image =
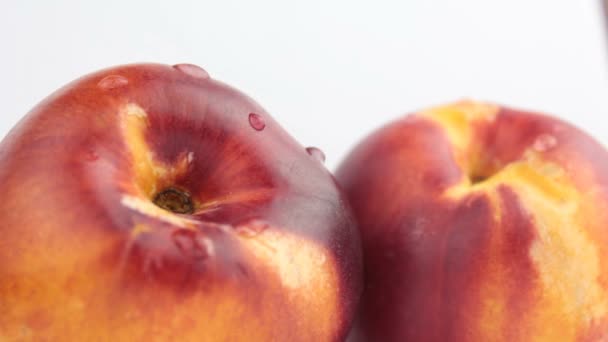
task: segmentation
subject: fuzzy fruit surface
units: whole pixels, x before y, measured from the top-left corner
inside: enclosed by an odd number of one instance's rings
[[[0,212],[0,341],[48,340],[59,341],[337,341],[343,339],[349,329],[361,289],[361,259],[358,235],[350,209],[329,172],[287,133],[260,106],[242,93],[210,78],[205,71],[193,65],[172,66],[145,64],[121,66],[88,75],[62,88],[36,106],[0,144],[0,182],[2,189]],[[256,114],[256,128],[251,125],[249,115]]]
[[[464,101],[419,112],[389,124],[372,134],[355,148],[338,169],[336,176],[349,197],[361,229],[366,279],[358,322],[352,336],[354,341],[600,341],[608,339],[608,152],[584,132],[556,118],[484,103]]]

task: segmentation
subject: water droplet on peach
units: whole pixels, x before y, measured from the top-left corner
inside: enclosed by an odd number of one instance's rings
[[[211,241],[204,237],[200,236],[198,232],[187,229],[179,229],[174,231],[171,236],[175,245],[182,255],[195,259],[206,259],[210,254],[209,248],[213,248]]]
[[[210,77],[207,71],[200,67],[193,64],[184,63],[180,64],[177,64],[173,66],[173,68],[184,73],[194,78],[203,79],[209,79]]]
[[[248,119],[251,126],[253,128],[258,131],[262,131],[265,127],[266,125],[263,118],[259,115],[255,113],[250,113]]]
[[[251,238],[257,236],[269,227],[268,223],[262,220],[254,219],[238,225],[235,228],[235,230],[239,236],[247,238]]]
[[[84,152],[84,156],[85,160],[90,161],[95,161],[99,159],[99,155],[94,150],[90,149]]]
[[[129,83],[128,79],[120,75],[109,75],[100,80],[97,85],[103,90],[110,90],[125,86]]]
[[[324,153],[323,152],[323,151],[318,148],[314,147],[307,147],[305,151],[315,159],[322,163],[324,163],[326,158]]]
[[[540,134],[535,140],[533,144],[533,149],[537,151],[538,152],[545,152],[553,148],[557,145],[557,140],[553,135],[547,134]]]
[[[198,236],[196,240],[200,248],[199,249],[200,253],[200,258],[213,257],[215,253],[215,249],[214,244],[212,240],[206,237],[202,236]]]
[[[323,265],[327,262],[327,258],[325,254],[320,254],[318,258],[318,261],[319,265]]]

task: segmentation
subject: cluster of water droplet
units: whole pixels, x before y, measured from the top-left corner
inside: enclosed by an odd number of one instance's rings
[[[117,74],[114,74],[103,77],[96,85],[104,91],[108,91],[123,87],[129,84],[129,80],[125,77]],[[192,64],[183,63],[174,65],[173,68],[187,75],[197,79],[209,79],[210,77],[207,71],[200,67]],[[248,120],[249,124],[255,131],[262,131],[265,129],[266,125],[264,118],[260,115],[256,113],[248,113]],[[315,147],[308,147],[305,149],[308,154],[321,163],[325,163],[325,154],[319,149]],[[96,160],[97,156],[94,151],[90,151],[86,157],[87,160],[92,161]]]

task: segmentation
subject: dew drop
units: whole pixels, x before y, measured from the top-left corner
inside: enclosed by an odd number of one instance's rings
[[[172,239],[175,245],[180,251],[184,253],[188,250],[192,248],[193,244],[193,236],[194,232],[189,230],[181,229],[174,231],[171,235]]]
[[[178,229],[171,234],[173,242],[182,255],[194,259],[204,259],[210,256],[211,249],[213,248],[212,242],[208,239],[200,236],[196,231],[185,229]]]
[[[185,63],[181,63],[183,64],[177,64],[172,67],[176,69],[177,70],[183,72],[183,73],[195,78],[202,79],[209,79],[210,77],[207,71],[200,67],[196,65]]]
[[[327,262],[327,258],[325,254],[321,254],[320,256],[319,254],[318,261],[319,265],[323,265]]]
[[[265,127],[266,125],[263,118],[259,115],[254,113],[250,113],[248,119],[251,126],[253,128],[258,131],[262,131]]]
[[[318,148],[314,147],[308,147],[305,149],[307,153],[315,159],[322,163],[324,163],[326,158],[324,153],[323,152],[323,151]]]
[[[247,223],[240,224],[235,227],[235,230],[237,233],[239,235],[246,238],[250,238],[254,237],[258,235],[264,231],[269,227],[268,223],[262,220],[255,219],[245,222]]]
[[[128,79],[122,76],[118,75],[109,75],[100,80],[97,85],[103,90],[109,90],[125,86],[129,83]]]
[[[86,150],[84,154],[84,156],[85,160],[90,161],[95,161],[99,159],[99,155],[93,150]]]
[[[202,253],[201,254],[201,258],[208,257],[213,257],[215,253],[215,248],[213,243],[211,239],[204,237],[200,236],[197,240],[198,243],[201,248],[199,249],[204,252]]]
[[[557,140],[553,135],[545,134],[540,134],[536,139],[533,144],[533,149],[537,151],[538,152],[544,152],[549,150],[553,148],[557,145]]]

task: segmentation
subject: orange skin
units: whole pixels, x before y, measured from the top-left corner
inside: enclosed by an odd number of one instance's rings
[[[0,212],[0,341],[337,341],[346,337],[362,287],[360,245],[352,214],[329,172],[300,146],[256,103],[237,91],[209,78],[203,70],[192,66],[133,65],[104,70],[85,77],[61,89],[32,110],[0,145],[0,182],[2,189]],[[154,196],[169,187],[190,193],[195,212],[181,215],[162,209],[152,203]],[[254,129],[248,119],[250,112],[259,115]]]
[[[360,225],[364,254],[365,284],[360,313],[351,338],[357,341],[607,341],[608,334],[608,152],[585,133],[555,118],[482,103],[460,102],[411,115],[381,128],[356,147],[339,168],[336,177],[346,191]]]

